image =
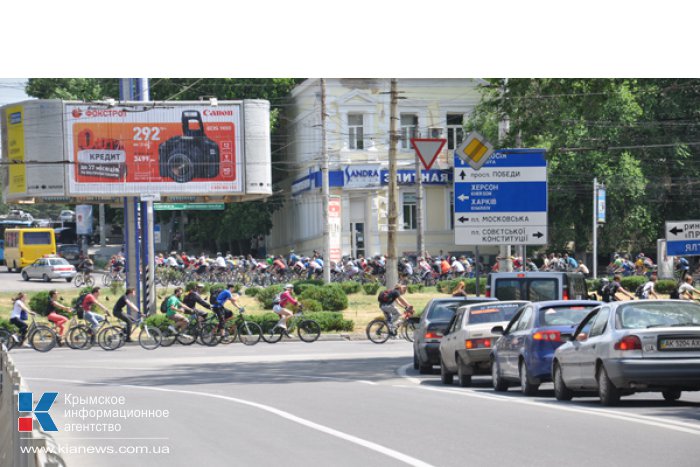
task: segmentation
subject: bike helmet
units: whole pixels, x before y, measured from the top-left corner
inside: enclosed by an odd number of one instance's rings
[[[294,285],[290,283],[289,283],[284,286],[285,289],[293,289],[294,287]]]

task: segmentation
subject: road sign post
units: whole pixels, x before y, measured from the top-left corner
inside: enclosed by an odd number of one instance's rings
[[[464,161],[459,152],[455,150],[454,165],[454,191],[455,243],[459,245],[502,245],[507,244],[540,245],[546,244],[548,240],[547,229],[547,165],[544,149],[505,149],[496,152],[477,170],[473,169],[470,163]]]
[[[428,172],[446,143],[446,139],[442,138],[411,138],[411,143],[416,153],[416,158],[415,162],[416,170],[416,181],[417,195],[416,200],[417,228],[416,247],[417,257],[422,257],[425,253],[424,230],[424,219],[423,204],[424,192],[422,180],[422,176],[421,163]]]
[[[672,256],[700,256],[700,220],[691,220],[687,221],[668,221],[665,223],[666,243],[667,255]]]

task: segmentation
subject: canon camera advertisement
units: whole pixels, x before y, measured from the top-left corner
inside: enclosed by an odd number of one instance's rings
[[[113,108],[67,105],[67,140],[69,155],[73,168],[69,172],[69,187],[72,194],[83,194],[99,192],[107,194],[139,194],[153,192],[180,194],[214,193],[223,195],[242,191],[242,173],[243,156],[241,152],[240,104],[230,104],[223,106],[198,105],[163,107],[148,109],[123,107]]]

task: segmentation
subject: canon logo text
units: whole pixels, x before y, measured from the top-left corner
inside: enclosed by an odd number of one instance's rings
[[[203,112],[204,116],[233,116],[233,111],[231,110],[204,110]]]

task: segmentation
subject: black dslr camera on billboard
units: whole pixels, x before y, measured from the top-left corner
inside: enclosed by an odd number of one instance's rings
[[[218,176],[220,168],[220,156],[218,144],[205,135],[202,119],[199,111],[188,110],[182,112],[182,125],[183,135],[170,138],[159,146],[159,158],[160,176],[164,178],[171,178],[177,183],[185,183],[197,178],[213,178]],[[190,126],[193,121],[196,128]]]

